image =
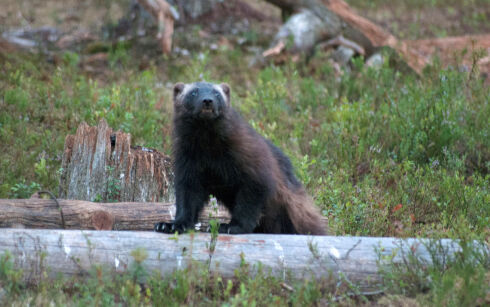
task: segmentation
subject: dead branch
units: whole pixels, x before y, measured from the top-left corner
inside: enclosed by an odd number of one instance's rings
[[[164,54],[170,54],[171,50],[172,41],[172,37],[174,30],[174,21],[179,18],[176,13],[171,7],[165,0],[138,0],[139,4],[142,6],[156,19],[158,27],[157,39],[160,40],[161,47]]]

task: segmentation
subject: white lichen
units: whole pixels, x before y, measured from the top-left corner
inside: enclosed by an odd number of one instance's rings
[[[331,247],[329,251],[329,253],[331,256],[337,258],[335,259],[339,259],[341,258],[340,253],[335,247]]]
[[[284,250],[280,243],[276,242],[278,241],[273,240],[274,246],[275,249],[281,252],[280,253],[279,257],[278,255],[279,261],[282,265],[283,271],[283,279],[287,278],[286,277],[286,263],[284,254]]]
[[[64,248],[63,248],[66,255],[67,258],[69,256],[71,252],[71,248],[69,246],[65,245],[64,244]]]

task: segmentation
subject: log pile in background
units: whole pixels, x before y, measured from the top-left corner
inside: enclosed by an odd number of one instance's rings
[[[279,55],[283,50],[295,53],[310,53],[320,43],[340,37],[339,46],[350,49],[352,45],[361,47],[367,58],[373,55],[383,47],[393,49],[407,64],[412,70],[419,74],[428,63],[427,59],[412,49],[405,43],[396,39],[392,34],[363,17],[358,15],[342,0],[265,0],[268,2],[279,7],[287,15],[291,15],[278,32],[274,40],[272,49],[277,52],[266,51],[263,55]],[[286,50],[287,42],[292,37],[293,43],[289,50]],[[341,43],[346,41],[348,44]],[[356,53],[352,52],[350,56]]]

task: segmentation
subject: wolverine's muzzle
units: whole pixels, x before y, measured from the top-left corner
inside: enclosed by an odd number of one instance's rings
[[[199,114],[201,118],[211,119],[217,116],[218,116],[218,106],[216,101],[212,96],[209,96],[202,98],[200,102],[200,109]]]
[[[202,105],[202,110],[204,111],[211,110],[213,109],[213,105],[214,103],[213,99],[209,98],[204,98],[201,103]]]

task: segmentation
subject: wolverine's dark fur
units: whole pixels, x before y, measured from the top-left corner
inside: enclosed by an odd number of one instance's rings
[[[209,200],[209,196],[213,195],[229,209],[232,215],[231,223],[220,225],[219,233],[248,233],[253,232],[303,234],[325,234],[325,223],[300,183],[294,175],[291,163],[281,150],[257,133],[252,127],[248,125],[230,105],[230,90],[228,86],[200,82],[191,84],[176,84],[174,91],[173,150],[177,215],[173,224],[157,223],[154,229],[164,232],[185,231],[193,228],[197,221],[198,214]]]

